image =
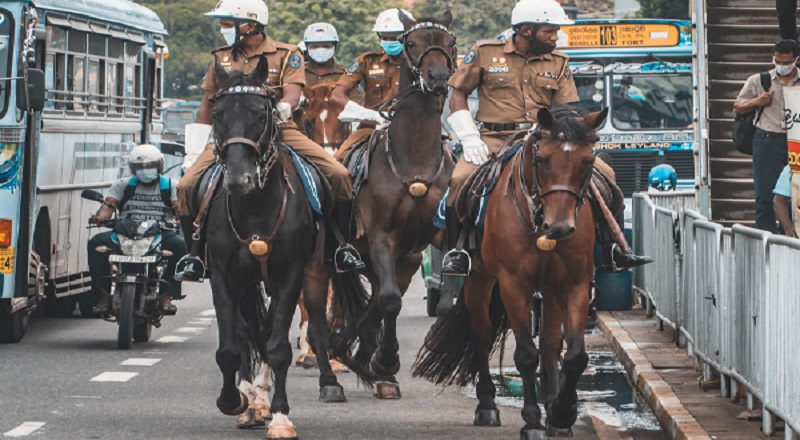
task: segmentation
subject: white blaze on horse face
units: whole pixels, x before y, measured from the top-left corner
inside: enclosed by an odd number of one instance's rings
[[[574,145],[569,142],[565,142],[563,145],[563,150],[566,152],[571,152],[575,150],[576,149]]]
[[[328,114],[328,110],[326,109],[320,113],[319,118],[321,120],[323,128],[323,142],[326,146],[329,143],[327,130],[325,126],[325,124]]]

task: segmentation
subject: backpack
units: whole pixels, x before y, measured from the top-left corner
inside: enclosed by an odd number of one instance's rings
[[[756,125],[760,119],[763,112],[763,106],[742,115],[736,115],[732,128],[731,135],[736,148],[740,153],[752,156],[753,152],[752,145],[753,138],[755,133]],[[762,72],[760,75],[761,84],[765,92],[771,88],[771,80],[769,72]]]
[[[160,178],[160,193],[162,201],[166,207],[170,209],[172,208],[171,193],[171,178],[162,175]],[[120,207],[124,207],[127,201],[133,196],[138,185],[138,179],[134,176],[132,176],[129,181],[127,186],[124,189],[122,200],[120,202]]]

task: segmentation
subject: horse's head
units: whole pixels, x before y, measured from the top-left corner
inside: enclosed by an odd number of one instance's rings
[[[604,121],[608,112],[607,108],[584,117],[575,109],[560,107],[552,112],[546,108],[540,109],[538,113],[539,130],[533,133],[529,138],[529,144],[537,143],[533,148],[534,190],[540,201],[543,212],[542,228],[548,238],[556,240],[566,239],[576,231],[577,214],[587,194],[594,163],[593,147],[597,140],[595,131]]]
[[[263,183],[262,169],[271,151],[271,141],[276,129],[272,113],[274,92],[263,85],[268,77],[269,70],[266,58],[262,57],[254,70],[249,74],[238,71],[228,73],[221,65],[218,58],[215,62],[215,72],[220,89],[214,97],[213,116],[213,126],[217,150],[226,172],[224,182],[225,189],[233,196],[244,196]]]
[[[306,98],[306,107],[303,113],[302,118],[306,133],[309,138],[327,150],[332,155],[350,134],[350,124],[338,122],[338,116],[342,109],[330,104],[330,98],[336,83],[323,83],[304,88],[303,93]]]
[[[453,19],[449,9],[439,18],[424,18],[415,22],[401,13],[400,18],[404,25],[406,30],[400,38],[403,45],[404,62],[412,75],[414,85],[419,86],[423,93],[431,93],[437,95],[444,95],[447,91],[447,82],[455,70],[457,56],[456,37],[449,32],[448,27]]]

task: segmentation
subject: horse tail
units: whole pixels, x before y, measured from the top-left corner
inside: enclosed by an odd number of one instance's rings
[[[355,358],[353,354],[357,347],[359,323],[366,311],[369,304],[370,296],[362,282],[360,276],[355,272],[338,273],[334,272],[331,281],[333,291],[340,304],[343,315],[344,327],[332,333],[330,340],[330,348],[331,354],[346,365],[360,378],[366,380],[371,376],[370,372],[363,367],[364,363]]]
[[[248,346],[250,353],[249,359],[251,364],[251,371],[257,372],[260,363],[267,363],[267,342],[271,334],[271,315],[266,305],[266,300],[257,286],[251,290],[246,291],[242,298],[240,309],[241,315],[245,322],[247,328]]]
[[[464,386],[471,383],[475,383],[481,363],[480,354],[471,337],[470,325],[471,317],[465,305],[462,294],[452,309],[433,326],[418,354],[412,369],[413,377],[422,377],[437,384]],[[494,286],[489,309],[489,314],[492,325],[491,347],[489,357],[505,342],[509,327],[506,313],[500,298],[498,287]]]

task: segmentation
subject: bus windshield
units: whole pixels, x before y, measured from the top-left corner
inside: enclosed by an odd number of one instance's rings
[[[10,69],[11,65],[13,18],[11,14],[4,10],[0,10],[0,78],[4,78],[0,84],[0,117],[4,116],[7,109],[9,90],[12,83],[10,79],[8,79],[11,75]]]
[[[693,122],[692,111],[693,102],[692,81],[691,76],[685,75],[613,75],[611,110],[611,120],[614,127],[621,130],[660,129],[673,129],[690,128]]]

